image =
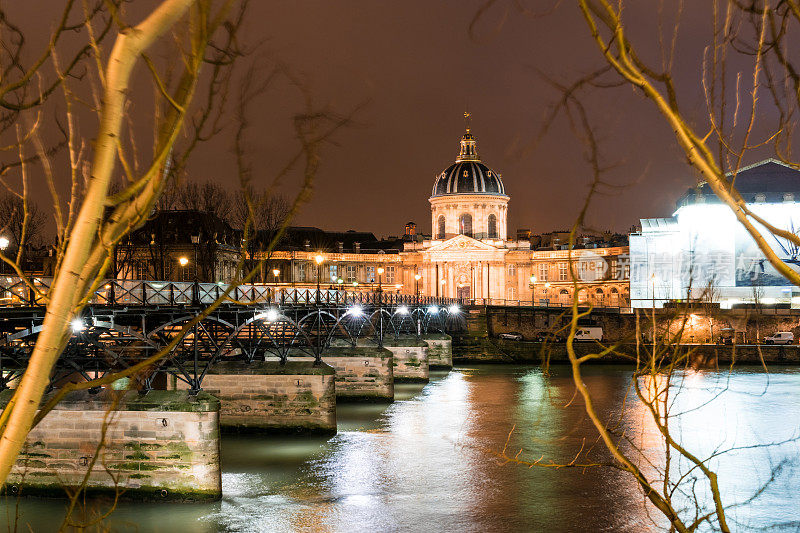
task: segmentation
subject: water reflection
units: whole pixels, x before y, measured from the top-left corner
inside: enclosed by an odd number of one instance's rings
[[[188,532],[223,531],[645,531],[657,529],[640,492],[629,476],[614,469],[531,468],[505,463],[493,455],[508,443],[509,454],[535,461],[567,463],[582,449],[589,460],[602,461],[609,459],[574,392],[568,369],[555,367],[549,376],[532,367],[484,366],[434,374],[429,385],[398,385],[398,400],[391,404],[339,406],[339,434],[327,439],[292,438],[224,437],[222,446],[224,500],[212,505],[122,505],[113,518],[113,530]],[[800,455],[797,442],[788,440],[800,432],[800,373],[789,369],[769,375],[744,370],[733,373],[688,373],[676,382],[681,394],[670,393],[670,412],[683,413],[671,426],[689,447],[709,455],[722,446],[738,448],[714,459],[728,501],[743,502],[771,476],[770,464],[781,469],[760,498],[730,512],[737,531],[778,524],[785,529],[797,528],[800,512],[793,498],[800,483],[800,473],[794,459]],[[585,370],[585,380],[603,417],[618,423],[654,461],[653,474],[663,456],[663,446],[651,418],[630,393],[630,368],[592,365]],[[60,502],[22,501],[23,518],[36,531],[50,529],[63,511]],[[675,462],[671,475],[684,474],[688,465]],[[787,440],[780,446],[753,448],[746,446]]]

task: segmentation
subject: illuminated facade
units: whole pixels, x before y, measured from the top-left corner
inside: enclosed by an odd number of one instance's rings
[[[661,307],[667,302],[688,299],[710,301],[727,308],[737,304],[791,305],[798,308],[800,292],[772,267],[727,206],[720,203],[706,183],[690,190],[679,200],[678,208],[672,218],[642,220],[642,231],[630,236],[631,276],[631,294],[633,307]],[[797,234],[800,226],[800,196],[800,172],[774,160],[767,160],[739,170],[734,184],[751,211],[774,226]],[[764,237],[775,252],[791,267],[797,270],[800,263],[798,248],[786,240],[764,232]]]
[[[407,243],[400,255],[403,267],[402,285],[413,289],[417,274],[421,294],[436,295],[486,301],[521,301],[547,305],[562,305],[571,303],[573,297],[600,305],[627,306],[629,288],[628,284],[627,247],[574,249],[571,256],[578,281],[576,294],[569,265],[570,255],[569,250],[532,250],[528,240],[508,240],[507,216],[509,199],[501,175],[482,163],[478,155],[475,136],[468,129],[461,139],[459,155],[453,164],[436,176],[430,200],[432,229],[430,240]]]
[[[569,305],[573,298],[597,305],[627,307],[628,298],[627,246],[603,246],[581,240],[571,254],[560,240],[552,239],[534,251],[528,239],[508,239],[507,220],[509,198],[501,175],[486,166],[479,157],[474,137],[468,127],[460,142],[460,150],[455,162],[435,177],[430,200],[432,228],[431,235],[419,235],[415,224],[407,223],[402,237],[379,240],[370,232],[332,232],[310,227],[290,227],[272,252],[266,252],[272,234],[265,234],[251,253],[241,250],[242,232],[201,213],[172,211],[155,213],[151,221],[119,246],[114,266],[118,277],[129,278],[227,282],[234,278],[240,262],[245,270],[257,268],[255,282],[310,289],[317,287],[381,291],[426,296],[447,296],[492,303],[523,302],[550,305]]]
[[[583,302],[604,306],[625,307],[629,305],[629,266],[626,246],[595,247],[593,243],[583,242],[570,253],[563,244],[533,251],[529,240],[508,240],[507,216],[509,199],[501,175],[484,164],[478,156],[475,136],[468,129],[460,141],[460,151],[454,163],[435,177],[430,199],[432,231],[430,237],[420,238],[413,223],[407,224],[404,239],[394,248],[377,249],[378,241],[345,247],[340,240],[336,246],[310,247],[304,250],[282,250],[271,253],[266,272],[274,267],[278,275],[264,280],[308,287],[314,286],[318,276],[321,285],[374,290],[379,286],[383,291],[432,296],[458,297],[487,303],[532,302],[541,305],[570,305],[574,297]],[[321,266],[314,263],[318,253],[325,259]]]

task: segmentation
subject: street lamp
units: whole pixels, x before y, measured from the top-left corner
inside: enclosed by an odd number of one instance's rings
[[[535,285],[537,280],[536,276],[532,274],[530,277],[531,290],[532,300],[532,305],[535,305],[536,296],[535,289]]]
[[[378,275],[378,292],[382,292],[382,275],[384,272],[384,268],[382,267],[378,267],[377,271]]]
[[[184,256],[181,256],[178,261],[180,265],[182,268],[182,277],[181,281],[185,281],[186,275],[186,267],[189,262],[188,258]]]
[[[278,284],[278,279],[280,275],[280,270],[276,268],[275,267],[272,271],[274,278],[274,283]]]
[[[415,283],[415,291],[416,297],[418,300],[419,296],[419,287],[418,285],[420,280],[422,276],[418,273],[414,275]]]
[[[655,273],[651,273],[652,299],[652,308],[655,309],[655,286],[656,278]]]
[[[324,257],[320,254],[315,255],[315,261],[317,265],[317,276],[316,280],[317,284],[317,300],[319,303],[320,288],[321,266],[324,261]]]

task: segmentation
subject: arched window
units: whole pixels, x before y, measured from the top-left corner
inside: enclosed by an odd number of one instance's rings
[[[562,289],[559,294],[559,303],[562,305],[568,305],[571,303],[569,293],[569,291],[565,289]]]
[[[616,288],[612,288],[610,292],[610,305],[613,307],[618,307],[619,305],[619,294],[617,289]]]
[[[440,239],[444,239],[445,237],[445,216],[441,214],[438,218],[437,223],[437,238]]]
[[[578,292],[578,302],[581,303],[586,302],[587,298],[587,290],[585,289],[580,289]]]
[[[472,229],[472,215],[464,213],[459,218],[459,233],[467,236],[472,237],[473,234]]]
[[[595,290],[595,301],[596,305],[601,306],[603,306],[604,302],[604,298],[605,296],[603,291],[600,287]]]
[[[493,239],[498,238],[497,225],[497,218],[494,214],[490,214],[488,218],[488,238]]]

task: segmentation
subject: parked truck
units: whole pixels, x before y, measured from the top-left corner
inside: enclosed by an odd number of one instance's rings
[[[599,326],[579,326],[576,331],[575,336],[575,341],[603,341],[603,328]]]

